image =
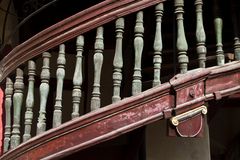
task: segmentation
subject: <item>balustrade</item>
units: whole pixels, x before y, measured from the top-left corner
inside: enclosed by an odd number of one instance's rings
[[[20,127],[24,127],[23,142],[26,142],[33,137],[33,126],[36,127],[36,136],[43,133],[48,129],[47,125],[53,128],[61,126],[67,120],[63,120],[67,116],[63,109],[71,109],[69,116],[73,121],[80,117],[80,110],[84,110],[84,112],[98,110],[103,106],[101,102],[106,101],[104,94],[112,94],[112,103],[118,103],[124,96],[123,88],[134,96],[139,95],[144,89],[149,88],[148,82],[151,82],[151,87],[157,87],[161,86],[162,73],[168,72],[168,68],[177,67],[172,64],[164,64],[165,60],[164,57],[172,56],[171,54],[167,55],[167,53],[173,53],[173,50],[168,48],[168,42],[163,40],[167,39],[162,31],[164,28],[163,23],[166,10],[166,2],[159,1],[150,15],[156,14],[149,19],[154,19],[153,24],[147,24],[148,13],[146,14],[143,8],[136,10],[136,18],[131,26],[128,23],[128,16],[115,17],[115,25],[110,25],[115,32],[115,36],[110,34],[104,25],[98,25],[96,29],[96,35],[94,38],[94,47],[87,44],[91,44],[87,33],[75,34],[76,38],[75,44],[76,48],[70,48],[70,52],[74,52],[75,59],[71,59],[73,53],[65,54],[65,46],[67,48],[69,43],[64,41],[59,45],[57,63],[50,61],[51,55],[56,54],[51,50],[56,50],[56,48],[49,48],[50,54],[46,49],[42,53],[42,59],[41,74],[37,76],[39,62],[38,64],[39,57],[32,57],[26,60],[28,63],[28,69],[25,74],[17,65],[14,86],[12,81],[13,77],[10,73],[6,79],[5,98],[5,120],[4,143],[4,152],[15,148],[21,143],[20,138]],[[173,41],[176,42],[176,51],[181,74],[187,73],[189,64],[199,63],[193,67],[205,68],[208,62],[205,27],[203,21],[203,0],[195,0],[196,28],[192,37],[196,37],[196,47],[187,43],[188,32],[184,27],[184,0],[174,0],[175,13],[176,23],[176,36],[171,33]],[[215,55],[218,65],[223,65],[225,62],[222,40],[223,32],[223,21],[219,16],[213,20],[215,28],[217,49]],[[240,39],[235,35],[234,44],[235,59],[239,60],[240,48]],[[151,70],[147,70],[143,64],[147,64],[146,59],[141,58],[151,52]],[[67,98],[68,105],[64,106],[64,93],[71,91],[72,97],[70,104]],[[21,110],[24,99],[25,98],[25,110],[24,125],[21,122]],[[111,63],[105,62],[103,58],[108,56],[106,49],[112,53]],[[102,69],[111,70],[111,77],[106,76]],[[101,81],[111,78],[112,84],[103,84]],[[146,74],[151,74],[152,79],[148,81],[144,79]],[[132,68],[125,68],[125,62],[132,63]],[[130,80],[130,86],[122,80],[126,77]],[[131,48],[127,48],[124,44],[132,41]],[[198,59],[190,59],[192,54],[198,55]],[[89,62],[93,62],[93,70],[89,70]],[[114,42],[106,41],[110,37],[115,37]],[[39,91],[40,97],[35,96],[35,90]],[[84,77],[89,77],[92,73],[94,78],[90,80]],[[92,49],[94,53],[93,57],[88,56]],[[109,85],[112,87],[111,92],[105,88]],[[56,93],[55,102],[52,98],[53,93]],[[153,52],[148,50],[148,46],[152,46]],[[24,87],[25,85],[28,89],[25,96]],[[74,63],[74,69],[67,69],[72,67],[70,63]],[[34,119],[38,115],[37,124],[35,124]],[[84,104],[84,108],[80,108],[80,104]],[[56,72],[56,76],[52,75],[51,72]],[[105,63],[110,68],[104,68]],[[28,81],[23,78],[28,75]],[[34,112],[39,108],[39,114]],[[10,113],[13,107],[14,113]],[[39,98],[40,104],[36,103]],[[126,56],[131,58],[125,60]],[[146,35],[153,32],[153,35]],[[126,55],[131,52],[133,55]],[[53,66],[57,65],[56,70]],[[152,41],[148,40],[153,37]],[[72,76],[70,79],[68,74]],[[93,84],[89,83],[93,80]],[[83,49],[85,54],[83,55]],[[132,28],[127,27],[132,26]]]

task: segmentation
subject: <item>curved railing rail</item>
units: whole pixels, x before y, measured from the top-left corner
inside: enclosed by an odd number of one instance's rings
[[[163,0],[107,0],[68,18],[46,29],[15,48],[0,62],[1,71],[0,76],[1,83],[6,77],[5,100],[5,111],[4,154],[1,159],[46,159],[59,158],[122,134],[162,118],[169,119],[172,123],[169,134],[185,137],[194,137],[201,134],[204,116],[207,112],[207,108],[203,103],[213,99],[217,100],[240,91],[239,80],[240,62],[225,63],[225,59],[222,42],[222,19],[218,17],[215,21],[216,41],[216,59],[219,66],[205,69],[206,65],[206,37],[203,25],[202,0],[195,0],[196,14],[196,51],[200,69],[188,71],[189,62],[193,56],[188,56],[188,45],[184,27],[184,0],[174,0],[176,24],[176,49],[180,74],[175,76],[167,83],[161,84],[162,62],[168,59],[166,54],[162,54],[164,44],[162,34],[162,19],[164,12],[164,5]],[[148,52],[153,52],[151,59],[152,65],[152,89],[142,92],[144,84],[142,78],[142,63]],[[103,30],[109,26],[103,25],[115,19],[115,27],[106,31],[110,32],[115,31],[115,44],[109,41],[111,45],[111,56],[105,56],[104,41],[111,36]],[[76,37],[75,59],[69,59],[70,55],[65,53],[65,42]],[[72,98],[67,105],[72,104],[72,110],[68,113],[64,113],[65,106],[63,105],[65,86],[72,91]],[[90,37],[95,41],[94,46],[87,48],[84,40],[85,32],[96,28],[96,37]],[[55,64],[51,63],[51,55],[48,51],[59,44],[58,56]],[[146,43],[153,46],[153,50],[147,50],[143,47],[148,38],[149,30],[154,30],[154,40]],[[41,74],[37,71],[38,62],[38,54],[42,54]],[[151,15],[141,9],[155,5]],[[121,17],[137,11],[135,21],[130,17]],[[63,117],[71,114],[71,121],[63,124]],[[65,71],[74,75],[70,82],[65,77]],[[110,74],[102,73],[103,64],[107,65],[106,71],[112,70]],[[50,71],[53,64],[56,68],[56,76],[52,76]],[[235,42],[235,55],[238,55],[239,41]],[[64,67],[69,63],[75,63],[75,69],[70,67]],[[84,110],[83,115],[90,109],[91,113],[81,116],[80,109]],[[22,70],[25,66],[19,66],[28,61],[27,70]],[[113,81],[109,84],[101,84],[105,79]],[[105,95],[101,93],[104,85],[108,91]],[[36,98],[35,89],[39,91],[39,97]],[[121,101],[121,99],[130,95],[134,96]],[[154,17],[144,20],[145,15]],[[88,50],[88,55],[83,54],[84,49]],[[25,115],[21,110],[25,104]],[[21,127],[24,127],[24,134],[21,134]],[[145,25],[147,21],[155,25]],[[130,79],[133,83],[129,83],[129,74],[132,74]],[[35,99],[39,100],[39,104],[35,105]],[[131,24],[125,24],[129,19],[130,18]],[[100,108],[110,103],[114,103],[106,107]],[[105,57],[111,59],[104,62]],[[14,78],[13,70],[17,70]],[[111,93],[107,87],[113,88]],[[54,104],[52,100],[56,92]],[[24,115],[24,122],[20,121]],[[235,60],[234,56],[229,61]],[[35,116],[39,118],[34,121]],[[134,52],[134,55],[127,54]],[[52,127],[51,131],[46,130]],[[123,46],[123,42],[128,45]],[[114,62],[109,65],[109,61]],[[32,131],[36,128],[36,133]],[[28,89],[26,93],[24,88]],[[126,95],[123,91],[128,92]],[[11,114],[12,108],[14,113]],[[90,83],[86,85],[82,83]]]
[[[127,98],[117,103],[109,105],[94,112],[92,112],[72,121],[66,123],[57,128],[48,131],[39,136],[33,138],[27,142],[20,145],[13,150],[11,150],[0,158],[4,160],[27,159],[58,159],[78,151],[108,140],[140,127],[161,119],[170,119],[174,116],[179,115],[181,111],[187,112],[192,109],[191,107],[208,101],[213,99],[217,100],[230,95],[240,92],[240,62],[234,62],[218,67],[214,67],[203,69],[198,69],[190,71],[185,74],[179,74],[174,77],[168,82],[163,84],[159,87],[155,87],[144,92],[136,96]],[[177,103],[182,100],[178,96],[180,92],[183,97],[191,97],[194,92],[196,96],[195,98],[191,98],[177,106]],[[194,86],[200,86],[203,81],[204,87],[195,89]],[[194,88],[190,93],[189,88]],[[201,95],[197,93],[200,92],[205,93]],[[176,92],[172,92],[173,89]]]
[[[72,16],[46,29],[42,31],[23,43],[14,48],[0,63],[1,72],[0,75],[0,80],[1,82],[4,78],[21,64],[34,57],[58,45],[79,35],[98,27],[111,21],[118,18],[140,10],[156,4],[165,0],[105,0],[105,1]]]

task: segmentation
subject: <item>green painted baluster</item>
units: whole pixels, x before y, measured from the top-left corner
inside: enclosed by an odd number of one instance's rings
[[[238,1],[230,0],[231,12],[232,21],[233,25],[234,33],[234,52],[235,58],[236,60],[240,60],[240,42],[239,38],[240,36],[239,23],[238,12],[240,5],[237,3],[236,2]]]
[[[11,128],[11,109],[12,103],[13,87],[13,83],[11,79],[10,78],[6,78],[6,82],[5,97],[5,124],[4,141],[4,147],[3,151],[4,153],[8,151],[9,149],[10,142]]]
[[[58,66],[56,74],[57,80],[57,87],[56,91],[55,108],[53,116],[53,128],[60,126],[62,123],[62,98],[63,86],[65,74],[65,66],[66,62],[65,55],[65,45],[63,44],[62,43],[59,47],[59,55],[57,61]]]
[[[23,92],[24,88],[23,77],[23,71],[19,68],[17,68],[16,73],[16,80],[14,84],[14,91],[13,100],[14,112],[13,127],[11,139],[11,149],[13,149],[17,147],[20,143],[20,127],[21,111],[23,99]]]
[[[216,49],[217,59],[217,64],[220,66],[224,64],[225,63],[225,59],[224,54],[222,40],[222,31],[223,23],[221,18],[216,18],[214,19],[215,31],[216,35],[216,39],[217,45],[216,43],[217,51]]]
[[[47,100],[49,92],[49,87],[50,71],[49,72],[50,58],[51,57],[50,53],[46,52],[45,51],[42,55],[43,59],[43,64],[41,74],[40,94],[40,108],[38,120],[37,127],[37,135],[43,133],[46,129],[46,110]]]
[[[124,18],[120,18],[116,20],[116,43],[115,54],[113,62],[114,69],[113,72],[113,92],[112,103],[114,103],[120,100],[121,100],[120,93],[121,84],[122,78],[122,69],[123,65],[122,50],[122,43],[124,28]]]
[[[154,68],[154,74],[153,87],[154,87],[161,84],[160,78],[162,58],[162,50],[163,46],[162,41],[162,30],[161,32],[162,19],[164,8],[164,6],[162,2],[155,7],[156,21],[156,29],[155,34],[154,47],[153,45],[154,51],[154,56],[153,60]]]
[[[184,11],[183,6],[184,8],[184,0],[175,0],[175,11],[177,23],[177,44],[176,42],[178,53],[178,61],[180,65],[180,72],[182,73],[186,73],[188,69],[188,62],[189,62],[187,54],[188,46],[185,35],[184,26],[184,20],[183,15]]]
[[[240,41],[238,37],[235,37],[234,40],[234,48],[235,58],[236,60],[240,60]]]
[[[26,104],[25,121],[25,128],[23,138],[23,142],[25,142],[31,138],[31,128],[33,116],[33,112],[32,111],[34,104],[34,83],[35,79],[34,79],[36,67],[36,65],[34,61],[30,60],[29,62],[28,60],[28,73],[29,77],[28,82],[28,91],[26,100]]]
[[[104,49],[103,34],[103,27],[98,27],[97,30],[95,45],[94,63],[94,81],[92,94],[91,103],[91,109],[92,111],[100,108],[101,104],[100,95],[101,95],[100,90],[100,84],[101,72],[103,60],[103,54],[102,54]]]
[[[199,63],[199,67],[201,68],[205,68],[206,66],[205,61],[206,63],[206,56],[207,50],[205,44],[206,40],[206,36],[203,23],[203,17],[202,12],[203,1],[201,0],[197,0],[195,1],[196,11],[196,35],[197,47],[197,51]]]
[[[77,37],[76,45],[77,49],[76,61],[75,70],[73,78],[73,90],[72,94],[73,100],[73,106],[72,119],[79,117],[79,111],[81,96],[81,86],[83,81],[82,72],[82,55],[84,44],[84,37],[81,35]]]
[[[143,37],[144,30],[143,23],[143,12],[141,11],[140,10],[137,14],[136,19],[135,30],[134,28],[135,35],[134,42],[135,58],[135,62],[133,78],[132,87],[132,95],[136,95],[140,93],[142,91],[141,72],[141,63],[143,48],[144,44]]]

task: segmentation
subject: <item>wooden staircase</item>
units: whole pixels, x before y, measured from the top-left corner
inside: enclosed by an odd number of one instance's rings
[[[42,31],[13,49],[0,63],[1,69],[1,82],[5,84],[5,116],[4,153],[0,159],[59,159],[102,142],[106,141],[161,119],[166,119],[170,121],[169,130],[170,135],[185,137],[195,137],[201,134],[204,116],[207,112],[206,103],[211,100],[218,100],[239,92],[240,62],[236,61],[227,63],[225,61],[238,60],[240,47],[239,41],[235,36],[235,58],[227,58],[223,50],[222,37],[222,18],[216,17],[214,21],[216,36],[216,53],[215,58],[218,65],[206,68],[207,55],[206,38],[203,22],[202,0],[195,0],[196,18],[196,53],[198,60],[190,58],[192,55],[188,56],[188,47],[184,26],[184,0],[174,0],[176,24],[176,50],[172,49],[177,56],[180,73],[167,80],[161,85],[161,73],[165,68],[165,75],[169,75],[163,64],[164,42],[162,28],[162,23],[164,15],[164,2],[160,0],[107,0],[78,13]],[[145,30],[154,29],[152,65],[153,71],[151,88],[143,92],[144,84],[142,80],[142,63],[145,63],[144,37]],[[104,61],[107,56],[105,46],[109,46],[104,40],[111,36],[105,26],[114,22],[116,35],[114,55],[111,64],[105,64],[110,68],[103,68]],[[112,91],[105,92],[112,97],[111,104],[102,106],[104,99],[101,89],[109,84],[102,84],[103,78],[107,79],[102,71],[112,69]],[[126,55],[124,48],[124,32],[130,30],[126,21],[133,23],[132,33],[126,39],[132,38],[134,56]],[[72,94],[72,102],[66,106],[63,105],[66,81],[71,88]],[[67,50],[68,44],[74,40],[75,42],[76,59],[69,62]],[[151,10],[154,9],[154,25],[145,24],[144,17],[145,10]],[[87,35],[91,33],[96,30],[93,49],[86,47],[88,41]],[[62,120],[69,115],[63,109],[71,105],[71,119],[66,122]],[[52,76],[52,57],[56,57],[56,76]],[[89,56],[83,53],[87,50],[93,53],[91,59],[93,66],[91,70],[89,66]],[[131,97],[123,98],[123,85],[127,92],[131,87]],[[188,65],[197,60],[198,64],[197,69],[188,70]],[[136,17],[134,22],[126,20],[132,14]],[[133,62],[132,68],[126,68],[125,62]],[[66,79],[69,71],[72,76],[70,84]],[[87,78],[90,71],[94,72],[91,80]],[[70,63],[74,63],[74,70],[67,70],[72,67]],[[127,70],[132,70],[131,75],[125,74]],[[56,47],[58,47],[58,55],[55,56]],[[37,99],[36,90],[40,91]],[[39,59],[42,64],[39,69]],[[83,116],[81,110],[86,110]],[[135,57],[129,61],[129,57]],[[91,93],[88,92],[91,85]],[[35,103],[39,98],[39,104]],[[89,81],[94,82],[88,85]],[[86,113],[89,107],[90,112]],[[190,125],[195,127],[186,127]]]

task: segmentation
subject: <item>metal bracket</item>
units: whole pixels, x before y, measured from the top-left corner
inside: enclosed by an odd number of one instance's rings
[[[177,126],[178,126],[180,122],[192,117],[193,117],[201,113],[204,115],[208,114],[207,113],[207,107],[205,106],[201,106],[199,107],[194,109],[181,114],[171,118],[170,120],[172,124],[172,125]]]

